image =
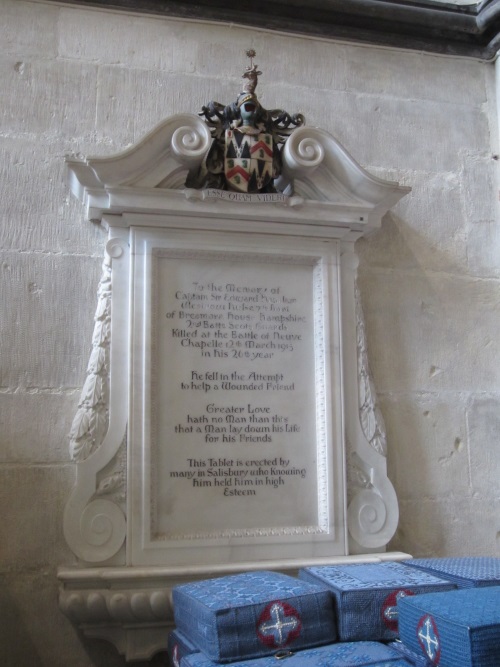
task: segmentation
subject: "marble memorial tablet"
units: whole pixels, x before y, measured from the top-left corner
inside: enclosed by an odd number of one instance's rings
[[[134,661],[166,647],[167,629],[173,620],[169,592],[173,586],[197,579],[265,568],[286,572],[340,558],[379,556],[395,533],[399,515],[396,493],[387,475],[385,428],[370,375],[361,300],[356,287],[356,240],[381,227],[382,216],[411,189],[367,173],[334,137],[323,130],[302,125],[301,115],[282,124],[281,111],[274,129],[289,138],[281,150],[283,171],[277,194],[254,189],[219,190],[217,178],[201,182],[218,120],[210,111],[201,115],[181,113],[166,119],[128,150],[106,157],[69,158],[67,162],[72,193],[84,203],[88,220],[101,222],[107,233],[87,375],[71,429],[69,450],[76,467],[76,482],[63,513],[64,538],[79,563],[58,573],[63,586],[59,605],[86,635],[110,639]],[[253,166],[238,165],[250,179],[257,177]],[[111,616],[104,618],[101,611],[105,602]]]
[[[158,411],[153,484],[157,500],[153,531],[159,536],[182,535],[185,531],[185,515],[171,511],[173,498],[184,498],[186,511],[190,513],[190,530],[209,537],[214,534],[315,524],[317,517],[317,485],[314,468],[317,457],[316,447],[303,444],[316,442],[315,395],[315,358],[313,320],[313,265],[284,259],[272,264],[246,258],[218,259],[207,254],[200,258],[176,257],[167,251],[157,251],[157,288],[156,296],[157,326],[156,335],[158,367],[154,384],[163,404],[170,408]],[[261,513],[262,503],[270,509],[265,518]]]
[[[147,491],[143,507],[147,517],[148,542],[156,548],[224,545],[273,545],[328,540],[337,540],[337,553],[341,553],[342,533],[334,534],[332,506],[332,426],[337,435],[337,470],[341,467],[343,448],[339,423],[333,422],[336,406],[325,399],[332,394],[332,374],[339,370],[326,342],[326,336],[338,337],[335,309],[335,248],[300,251],[275,247],[268,238],[262,249],[235,246],[220,248],[204,246],[194,248],[175,233],[150,239],[147,232],[137,233],[135,269],[144,276],[135,299],[134,328],[138,349],[134,387],[139,423],[146,427],[137,437],[144,445],[140,461]]]

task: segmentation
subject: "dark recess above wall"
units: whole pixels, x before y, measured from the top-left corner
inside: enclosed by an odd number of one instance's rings
[[[492,60],[500,46],[500,0],[486,0],[480,4],[458,5],[447,2],[440,3],[429,0],[339,0],[275,0],[123,0],[68,0],[66,4],[131,11],[165,16],[226,22],[312,36],[412,49],[451,55],[473,57],[484,60]]]

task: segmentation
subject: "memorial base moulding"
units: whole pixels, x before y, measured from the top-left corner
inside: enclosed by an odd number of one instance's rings
[[[172,585],[193,579],[261,568],[290,572],[311,564],[403,558],[408,555],[383,553],[398,523],[398,503],[387,474],[385,432],[369,373],[362,314],[356,287],[355,239],[378,227],[385,212],[409,190],[371,176],[355,162],[329,133],[301,126],[292,133],[283,149],[279,193],[244,194],[225,190],[186,188],[185,182],[210,148],[211,134],[197,115],[171,117],[125,153],[104,159],[68,160],[73,192],[84,202],[89,219],[100,221],[108,233],[88,374],[71,434],[71,454],[77,468],[77,482],[66,507],[64,529],[67,542],[82,564],[79,568],[60,568],[61,609],[89,636],[109,639],[130,660],[147,658],[166,647],[167,629],[173,622],[170,595]]]

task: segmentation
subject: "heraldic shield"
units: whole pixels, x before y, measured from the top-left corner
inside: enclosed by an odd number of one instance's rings
[[[268,185],[273,178],[273,142],[272,135],[267,133],[249,134],[236,130],[226,130],[225,137],[225,176],[230,187],[241,192],[247,193],[258,192]]]

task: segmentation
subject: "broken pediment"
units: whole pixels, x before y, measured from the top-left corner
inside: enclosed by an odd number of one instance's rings
[[[262,219],[303,223],[335,221],[337,227],[365,233],[379,226],[383,214],[410,190],[395,183],[373,177],[357,163],[331,134],[317,128],[299,127],[293,131],[282,149],[282,173],[275,182],[277,195],[246,194],[209,188],[199,189],[185,187],[189,174],[199,169],[213,142],[210,130],[204,120],[193,114],[179,114],[166,119],[136,144],[125,151],[109,157],[67,160],[72,192],[85,203],[89,220],[101,220],[103,215],[144,210],[159,212],[172,205],[185,215],[200,211],[200,202],[206,202],[207,215],[216,216],[222,208],[224,213],[236,212],[239,219]],[[241,204],[267,203],[264,208]]]

